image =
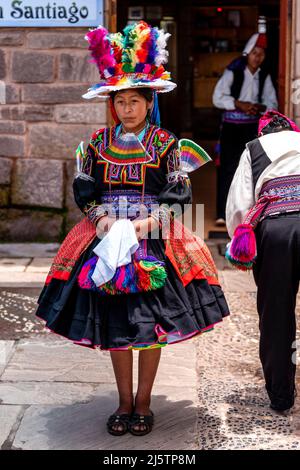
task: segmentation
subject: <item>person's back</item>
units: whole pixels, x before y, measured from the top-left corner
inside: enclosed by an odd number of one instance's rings
[[[238,269],[246,270],[252,268],[257,288],[257,305],[260,321],[260,355],[266,383],[266,387],[273,409],[283,411],[293,407],[295,395],[295,339],[296,335],[295,314],[296,297],[299,285],[300,269],[300,131],[292,121],[276,112],[264,116],[260,123],[260,137],[247,144],[231,186],[227,203],[227,216],[228,230],[232,238],[226,256]]]

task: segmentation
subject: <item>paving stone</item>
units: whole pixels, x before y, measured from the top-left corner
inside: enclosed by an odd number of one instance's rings
[[[35,315],[38,297],[41,291],[41,287],[36,288],[32,287],[32,283],[28,283],[26,288],[6,287],[0,288],[0,336],[1,340],[15,340],[16,344],[21,339],[39,335],[49,335],[49,331],[45,327],[45,323]],[[2,364],[4,370],[15,348],[9,349],[4,342],[6,347],[4,350],[4,356]]]
[[[53,404],[61,404],[84,403],[91,400],[95,392],[96,386],[92,384],[72,383],[42,382],[30,382],[22,381],[15,383],[11,382],[7,382],[3,378],[0,383],[0,391],[1,403],[5,405],[13,404],[14,405],[23,405],[40,404],[44,405]]]
[[[24,272],[26,268],[29,264],[31,260],[30,258],[1,258],[0,261],[0,273]]]
[[[0,340],[0,376],[1,376],[13,353],[15,342],[11,340]]]
[[[52,262],[54,258],[34,258],[26,268],[26,272],[35,273],[48,273]]]
[[[0,257],[28,257],[33,258],[37,257],[39,258],[43,257],[45,258],[54,257],[58,250],[60,245],[57,243],[0,243]]]
[[[46,273],[44,272],[35,273],[29,272],[0,272],[0,287],[20,287],[18,288],[27,287],[43,287],[46,279]]]
[[[23,408],[20,406],[11,406],[1,405],[0,408],[0,420],[1,424],[0,429],[0,449],[7,440],[14,425],[22,413]]]
[[[93,350],[73,344],[71,341],[60,339],[57,335],[51,334],[50,337],[44,337],[41,339],[21,340],[18,344],[12,358],[2,377],[2,381],[11,381],[16,382],[20,381],[53,382],[110,383],[114,383],[114,379],[112,369],[109,353],[101,351]]]
[[[246,272],[227,270],[222,271],[223,279],[223,285],[225,290],[231,292],[256,292],[256,286],[251,272]]]
[[[196,412],[196,406],[184,387],[166,387],[154,392],[151,406],[155,414],[155,424],[152,432],[143,438],[137,437],[127,434],[117,439],[107,433],[105,424],[109,414],[113,412],[117,405],[117,396],[115,388],[111,385],[101,385],[95,393],[95,397],[90,403],[61,406],[31,406],[26,412],[17,433],[13,444],[15,448],[40,450],[45,449],[99,450],[108,449],[116,450],[133,449],[186,450],[194,448],[194,435]]]
[[[198,392],[199,402],[196,436],[199,450],[257,450],[300,449],[300,402],[296,400],[296,405],[291,415],[286,417],[270,410],[268,397],[265,389],[263,375],[259,357],[259,339],[258,316],[256,310],[256,292],[232,292],[228,291],[226,295],[231,312],[230,317],[226,318],[223,323],[212,331],[202,336],[202,340],[197,343]],[[300,385],[299,367],[296,378],[297,387]],[[300,312],[300,297],[298,296],[297,317]]]

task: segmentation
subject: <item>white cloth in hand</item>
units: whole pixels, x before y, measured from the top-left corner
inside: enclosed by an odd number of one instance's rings
[[[131,262],[131,255],[137,250],[139,245],[134,226],[129,219],[120,219],[114,222],[106,236],[105,236],[93,250],[98,257],[98,258],[92,278],[96,286],[100,286],[112,279],[118,267],[125,265]]]

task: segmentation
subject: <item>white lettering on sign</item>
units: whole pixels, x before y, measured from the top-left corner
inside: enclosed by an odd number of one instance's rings
[[[59,0],[55,1],[45,0],[0,0],[0,27],[8,26],[15,27],[25,26],[26,27],[39,27],[43,26],[48,27],[83,26],[97,26],[103,23],[103,0]]]

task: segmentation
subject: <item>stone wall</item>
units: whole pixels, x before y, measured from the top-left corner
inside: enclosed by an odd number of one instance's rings
[[[20,242],[27,241],[60,241],[66,233],[81,217],[80,210],[73,204],[72,183],[75,166],[75,150],[82,139],[87,144],[89,137],[94,130],[107,124],[106,104],[98,100],[86,101],[81,96],[90,85],[99,81],[99,75],[95,64],[89,62],[87,42],[84,38],[87,28],[26,28],[20,29],[0,28],[0,79],[5,85],[5,103],[0,105],[0,240]]]

